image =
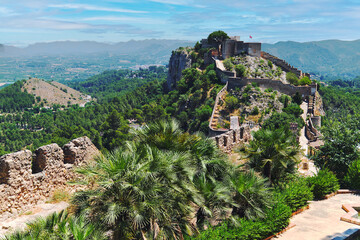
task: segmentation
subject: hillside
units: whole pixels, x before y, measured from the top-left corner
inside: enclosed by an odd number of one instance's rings
[[[153,81],[157,79],[165,79],[166,77],[167,71],[165,67],[159,67],[153,66],[148,69],[142,69],[137,71],[127,70],[107,70],[102,73],[95,75],[84,81],[78,82],[73,82],[69,84],[72,87],[77,90],[90,95],[100,100],[106,99],[110,99],[114,97],[123,95],[149,82]]]
[[[50,82],[47,82],[43,80],[35,78],[31,78],[25,82],[22,88],[23,92],[25,90],[36,97],[40,97],[40,101],[37,100],[38,103],[44,103],[44,106],[51,106],[55,104],[66,105],[64,106],[76,104],[83,106],[88,102],[91,101],[91,97],[86,95],[67,86],[63,84],[54,81]]]
[[[285,60],[296,67],[312,74],[321,75],[324,79],[328,78],[332,79],[337,78],[350,79],[354,78],[360,74],[360,40],[351,41],[331,40],[327,40],[323,41],[305,42],[304,43],[288,41],[284,42],[280,42],[273,44],[262,44],[263,51],[269,52],[269,53]]]

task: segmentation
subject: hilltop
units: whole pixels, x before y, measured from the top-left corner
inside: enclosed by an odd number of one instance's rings
[[[27,92],[35,96],[38,103],[44,103],[44,106],[52,106],[53,104],[66,105],[64,106],[76,104],[83,106],[88,102],[91,101],[91,97],[73,89],[63,84],[53,81],[49,82],[39,79],[35,78],[31,78],[24,83],[22,90]]]

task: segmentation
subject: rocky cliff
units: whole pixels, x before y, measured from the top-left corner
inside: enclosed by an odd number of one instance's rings
[[[187,51],[183,50],[181,51],[178,50],[173,52],[170,58],[169,64],[169,68],[167,82],[167,86],[170,91],[176,87],[177,80],[178,82],[181,78],[183,70],[191,67],[191,58]]]
[[[21,213],[40,202],[45,200],[57,189],[66,190],[72,192],[76,190],[78,186],[67,185],[66,183],[77,178],[77,174],[73,171],[73,167],[81,165],[90,161],[96,156],[100,154],[99,150],[94,146],[88,137],[82,137],[73,140],[61,148],[56,144],[51,144],[39,148],[33,153],[28,150],[21,151],[4,155],[0,157],[0,221],[14,215]]]

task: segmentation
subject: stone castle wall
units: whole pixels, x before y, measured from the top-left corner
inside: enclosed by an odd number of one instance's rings
[[[297,75],[299,78],[303,76],[306,76],[310,78],[310,74],[306,73],[304,73],[300,70],[292,66],[284,60],[270,54],[262,51],[261,53],[261,57],[267,60],[269,60],[274,64],[280,67],[283,71],[287,72],[291,72]]]
[[[290,84],[286,84],[278,80],[268,79],[257,79],[239,78],[235,78],[229,77],[228,80],[228,90],[238,88],[245,86],[254,82],[259,84],[260,87],[269,88],[271,88],[280,92],[289,95],[293,95],[297,93],[295,92],[299,92],[303,97],[306,97],[312,95],[313,90],[316,89],[316,85],[304,86],[295,86]]]
[[[73,140],[62,148],[56,144],[52,144],[40,147],[33,153],[28,150],[21,151],[4,155],[0,157],[0,220],[5,219],[12,215],[16,215],[25,211],[39,202],[44,201],[57,189],[62,189],[70,191],[75,191],[78,186],[72,186],[65,184],[69,181],[77,177],[73,170],[73,166],[79,166],[90,161],[95,156],[101,154],[88,137],[82,137]]]

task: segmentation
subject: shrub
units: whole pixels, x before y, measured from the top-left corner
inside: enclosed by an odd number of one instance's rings
[[[321,199],[325,197],[325,195],[332,193],[338,190],[340,186],[337,177],[336,179],[336,175],[327,169],[321,169],[316,176],[308,178],[307,180],[315,198],[317,199]]]
[[[224,221],[221,225],[213,227],[199,233],[199,235],[188,239],[202,239],[206,240],[211,239],[227,239],[256,240],[261,240],[272,235],[277,233],[283,229],[288,226],[291,213],[290,209],[287,205],[280,201],[276,201],[278,202],[270,208],[266,213],[266,219],[257,219],[253,221],[243,218],[239,220],[239,226],[235,226],[229,221]]]
[[[70,198],[70,193],[63,189],[56,189],[53,193],[49,201],[47,202],[52,203],[57,203],[63,201],[68,202]]]
[[[272,69],[273,68],[273,64],[269,59],[268,62],[267,62],[269,67]]]
[[[234,110],[238,105],[239,101],[236,97],[232,96],[226,96],[225,99],[226,107],[230,110]]]
[[[247,85],[244,90],[245,93],[249,92],[251,90],[252,86],[251,85]]]
[[[254,87],[259,87],[259,84],[257,82],[253,82],[250,84]]]
[[[236,76],[239,77],[246,77],[247,73],[246,72],[246,67],[244,65],[240,64],[239,64],[235,66]]]
[[[273,92],[273,89],[271,88],[267,88],[267,90],[266,88],[264,92],[271,93],[269,92]]]
[[[287,72],[286,75],[286,79],[290,84],[297,85],[299,84],[299,80],[297,76],[295,76],[297,75],[291,72]]]
[[[258,115],[259,114],[259,110],[257,106],[255,106],[255,107],[250,114],[253,115]]]
[[[305,206],[307,206],[309,201],[313,199],[313,194],[307,183],[306,179],[302,177],[292,177],[292,179],[286,179],[290,181],[288,181],[281,183],[279,183],[277,190],[282,197],[283,197],[283,201],[289,206],[292,212],[294,212]]]
[[[232,63],[230,58],[228,58],[224,60],[223,63],[224,66],[227,71],[232,71],[234,66],[233,63]]]
[[[310,77],[304,77],[300,79],[299,84],[300,85],[310,85],[312,83],[310,79],[308,78]]]
[[[283,107],[283,112],[288,113],[286,114],[291,114],[295,116],[297,118],[301,116],[302,113],[303,115],[303,111],[300,107],[300,106],[295,103],[291,103],[291,104],[284,108]]]
[[[346,176],[345,177],[345,181],[349,188],[354,189],[360,189],[360,159],[353,161],[349,168]]]

